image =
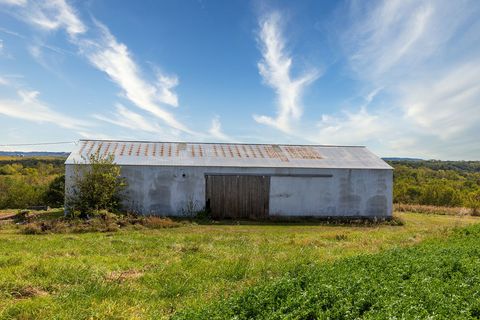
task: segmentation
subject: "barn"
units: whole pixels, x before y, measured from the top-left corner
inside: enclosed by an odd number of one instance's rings
[[[117,164],[121,166],[121,172],[128,182],[128,186],[123,204],[124,209],[147,215],[183,216],[190,215],[207,208],[215,218],[262,219],[270,217],[374,217],[389,218],[392,213],[392,167],[363,146],[298,145],[274,144],[198,143],[173,142],[81,140],[66,161],[66,193],[74,187],[74,167],[88,165],[87,160],[92,153],[103,155],[113,154]]]

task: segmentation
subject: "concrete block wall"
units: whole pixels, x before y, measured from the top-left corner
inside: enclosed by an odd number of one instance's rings
[[[126,191],[127,199],[124,204],[125,209],[149,215],[183,216],[192,214],[205,206],[205,174],[254,174],[271,176],[269,214],[273,216],[375,216],[379,217],[392,216],[392,201],[393,175],[392,170],[356,169],[315,169],[293,168],[256,168],[234,167],[186,167],[152,166],[122,166],[122,175],[126,177],[129,185]],[[71,188],[73,183],[73,165],[66,165],[66,189]]]

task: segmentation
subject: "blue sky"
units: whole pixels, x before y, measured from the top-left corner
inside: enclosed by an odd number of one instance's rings
[[[84,138],[147,140],[366,145],[381,156],[404,156],[443,159],[480,159],[480,2],[475,0],[295,1],[115,1],[111,0],[67,1],[0,0],[0,145],[73,140]],[[70,150],[72,145],[52,146],[1,146],[5,150]]]

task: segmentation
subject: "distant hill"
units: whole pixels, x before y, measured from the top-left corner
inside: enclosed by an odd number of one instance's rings
[[[28,157],[37,157],[41,156],[56,157],[68,157],[70,153],[66,152],[45,152],[37,151],[33,152],[13,151],[0,151],[0,156],[7,156]]]
[[[423,161],[425,160],[419,158],[415,158],[397,157],[384,157],[383,160],[388,161]]]

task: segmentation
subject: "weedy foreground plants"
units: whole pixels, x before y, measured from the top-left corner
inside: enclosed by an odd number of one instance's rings
[[[23,213],[20,213],[14,218],[20,226],[20,231],[25,234],[73,233],[100,232],[114,232],[123,229],[154,229],[173,228],[181,226],[181,222],[174,221],[169,218],[153,216],[119,215],[111,213],[107,211],[99,211],[96,216],[86,219],[63,216],[62,210],[58,210],[51,212],[44,212],[31,215]]]

